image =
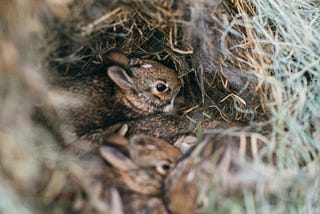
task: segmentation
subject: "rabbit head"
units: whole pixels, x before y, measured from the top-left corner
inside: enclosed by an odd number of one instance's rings
[[[108,75],[111,79],[118,87],[116,94],[117,98],[128,107],[137,113],[146,115],[147,114],[167,112],[172,112],[174,100],[180,89],[180,84],[176,73],[171,69],[157,62],[151,60],[135,59],[128,60],[128,61],[122,59],[120,63],[121,67],[116,65],[108,68]],[[127,61],[128,66],[124,66]]]
[[[136,135],[129,139],[127,146],[127,149],[130,157],[126,156],[117,149],[110,146],[102,146],[99,151],[102,157],[120,174],[120,178],[127,188],[137,193],[149,195],[159,195],[161,191],[163,178],[171,171],[176,161],[180,158],[181,154],[179,150],[164,141],[143,135]]]

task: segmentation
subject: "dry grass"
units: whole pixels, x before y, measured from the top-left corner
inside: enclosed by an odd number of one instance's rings
[[[32,121],[31,116],[36,104],[52,102],[47,83],[60,76],[86,75],[105,69],[104,54],[114,50],[123,52],[130,57],[138,57],[156,60],[176,70],[184,83],[184,88],[180,95],[186,102],[185,109],[194,110],[188,116],[199,122],[215,120],[224,121],[237,121],[245,125],[241,128],[222,129],[218,132],[241,137],[245,130],[251,137],[251,142],[263,142],[261,149],[256,151],[254,160],[243,161],[241,174],[213,174],[211,192],[200,197],[208,212],[229,213],[318,213],[320,209],[319,165],[320,119],[318,113],[320,109],[320,87],[319,83],[320,55],[320,11],[318,2],[297,0],[286,3],[273,0],[231,1],[158,1],[113,1],[108,5],[102,1],[82,0],[76,3],[71,0],[56,1],[52,0],[42,1],[33,0],[17,1],[3,0],[0,4],[0,176],[0,213],[29,213],[56,205],[42,195],[51,175],[50,167],[69,168],[68,162],[58,152],[59,145],[53,135],[43,126]],[[217,166],[218,171],[224,168],[224,161]],[[224,180],[228,180],[227,185],[219,185]]]

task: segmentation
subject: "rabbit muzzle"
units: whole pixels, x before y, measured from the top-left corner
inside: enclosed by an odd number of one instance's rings
[[[165,113],[169,113],[172,112],[174,104],[174,99],[176,98],[173,98],[168,105],[165,106],[163,110]]]

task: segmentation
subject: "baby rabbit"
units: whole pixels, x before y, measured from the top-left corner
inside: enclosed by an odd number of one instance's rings
[[[173,146],[162,140],[144,135],[135,135],[129,138],[125,138],[126,128],[122,127],[117,134],[111,134],[104,139],[105,145],[101,146],[94,144],[88,145],[91,149],[81,151],[78,155],[79,159],[76,163],[77,167],[73,167],[70,173],[75,181],[64,185],[67,191],[59,194],[61,199],[59,200],[70,200],[70,196],[77,199],[74,205],[74,211],[84,213],[167,213],[165,206],[161,198],[164,178],[172,169],[175,164],[181,156],[181,152]],[[109,207],[110,212],[106,212],[105,206]],[[85,194],[78,191],[85,190]],[[69,151],[74,154],[72,150],[66,150]],[[76,185],[81,183],[81,187]],[[78,146],[74,144],[70,146]]]
[[[130,136],[138,134],[142,134],[158,138],[165,141],[178,148],[179,148],[182,153],[185,153],[189,150],[194,147],[197,141],[197,137],[194,131],[197,125],[186,118],[181,116],[171,114],[169,115],[158,114],[154,115],[151,115],[133,120],[128,121],[125,123],[128,127],[127,136]],[[107,132],[111,132],[118,129],[123,123],[118,123],[108,127]],[[91,138],[97,138],[96,136],[92,135]]]
[[[154,61],[141,59],[129,59],[121,53],[113,53],[106,56],[107,60],[111,61],[114,65],[108,68],[106,73],[102,73],[69,79],[61,79],[54,83],[56,89],[64,94],[69,99],[62,105],[57,106],[62,118],[66,118],[74,127],[76,133],[80,136],[84,134],[89,130],[105,127],[117,122],[153,114],[168,112],[172,111],[175,98],[180,89],[180,85],[177,75],[173,70]]]
[[[176,167],[171,171],[165,179],[164,184],[165,201],[171,213],[180,214],[203,213],[203,208],[209,205],[207,200],[200,201],[203,199],[208,199],[212,187],[215,186],[215,190],[219,195],[230,194],[243,190],[243,188],[253,188],[261,184],[261,177],[264,176],[260,171],[255,171],[255,164],[258,162],[251,162],[250,159],[254,160],[259,158],[257,153],[264,143],[256,138],[256,133],[251,133],[244,130],[240,132],[222,132],[227,128],[234,127],[235,124],[222,123],[215,125],[224,128],[208,129],[203,130],[203,137],[195,149],[190,153],[188,157],[183,159],[177,163]],[[268,191],[270,187],[266,181],[263,191]],[[214,179],[216,185],[211,185]],[[188,195],[187,199],[184,195]]]
[[[173,146],[159,139],[143,135],[135,135],[128,140],[126,145],[120,144],[123,148],[123,145],[129,154],[128,158],[125,155],[115,148],[110,146],[102,146],[99,150],[101,155],[113,168],[117,173],[119,175],[117,179],[119,183],[117,186],[119,189],[122,200],[125,202],[124,213],[167,213],[167,211],[161,197],[163,188],[163,181],[165,177],[172,169],[175,164],[181,156],[180,151]],[[114,140],[113,138],[113,145],[119,145]]]
[[[110,146],[102,146],[99,150],[101,155],[113,168],[117,170],[120,175],[122,182],[131,190],[137,193],[151,195],[159,195],[161,191],[162,180],[164,176],[168,174],[177,160],[181,157],[181,153],[178,149],[164,141],[159,139],[143,135],[135,135],[129,139],[125,148],[129,154],[129,158],[115,148]]]
[[[189,120],[184,117],[176,115],[170,114],[172,115],[163,115],[157,114],[155,115],[151,115],[126,122],[128,128],[127,135],[130,136],[134,134],[142,134],[159,138],[173,145],[179,137],[183,135],[191,134],[195,126]],[[123,123],[118,123],[108,128],[111,129],[115,129]]]

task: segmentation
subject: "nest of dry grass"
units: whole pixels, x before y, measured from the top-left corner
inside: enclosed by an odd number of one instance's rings
[[[92,2],[84,1],[80,4],[72,5],[63,13],[58,16],[50,17],[48,22],[52,23],[47,34],[47,43],[46,47],[48,54],[46,60],[49,76],[58,75],[83,75],[103,70],[105,63],[104,57],[106,53],[113,51],[123,52],[130,57],[146,58],[158,61],[176,70],[185,84],[183,95],[189,107],[200,106],[205,103],[212,108],[213,119],[219,117],[228,120],[243,120],[257,116],[257,112],[262,113],[259,100],[256,96],[254,86],[256,81],[237,71],[247,65],[239,60],[231,59],[245,54],[240,48],[230,51],[227,46],[240,42],[235,35],[228,35],[222,39],[224,21],[230,21],[235,12],[229,9],[232,3],[218,2],[211,4],[199,3],[189,4],[170,1],[153,1],[147,2],[135,1],[131,2],[121,1],[108,5],[98,1]],[[244,113],[235,109],[234,100],[236,100],[238,106]],[[245,91],[243,98],[237,93],[241,90]],[[227,20],[216,18],[223,14]],[[204,9],[208,8],[206,13],[196,12]],[[204,56],[207,60],[199,62]],[[249,117],[245,112],[251,111]],[[220,113],[215,115],[217,108]],[[226,47],[221,47],[222,41]],[[225,57],[232,53],[232,57]]]
[[[214,174],[211,193],[199,197],[208,210],[243,212],[247,211],[260,212],[266,207],[268,211],[285,212],[316,211],[319,207],[318,165],[319,117],[316,113],[319,109],[319,54],[315,47],[319,47],[319,12],[316,1],[301,2],[297,1],[291,6],[270,0],[265,3],[258,1],[215,1],[211,2],[158,0],[146,1],[124,1],[81,0],[76,3],[71,0],[45,1],[27,0],[19,3],[6,0],[0,3],[0,20],[1,24],[0,81],[0,181],[1,212],[25,213],[56,207],[55,203],[40,194],[51,176],[49,168],[64,167],[70,163],[59,155],[59,144],[47,128],[31,119],[36,104],[52,102],[47,84],[62,76],[82,76],[104,71],[106,67],[105,54],[112,51],[119,51],[129,56],[155,60],[176,70],[183,83],[183,88],[179,96],[183,98],[185,103],[181,111],[197,122],[220,121],[226,122],[237,121],[246,125],[242,128],[217,130],[240,138],[242,132],[248,132],[254,142],[261,141],[264,145],[256,154],[256,162],[248,161],[241,166],[252,173],[247,177],[243,173],[223,175],[232,180],[221,188],[218,183],[225,178]],[[283,197],[289,197],[292,203],[283,202]],[[271,11],[279,11],[279,17],[274,15]],[[291,17],[290,11],[298,16]]]

